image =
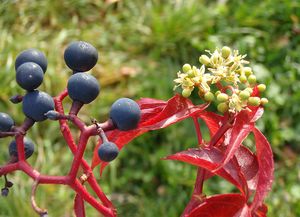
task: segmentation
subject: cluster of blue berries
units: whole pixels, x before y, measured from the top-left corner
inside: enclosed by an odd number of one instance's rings
[[[26,91],[25,95],[15,95],[10,100],[14,103],[22,103],[22,109],[26,119],[21,127],[15,126],[15,122],[8,114],[0,112],[0,137],[17,135],[15,133],[21,133],[25,134],[28,129],[36,122],[43,121],[47,119],[58,120],[60,114],[55,111],[55,104],[53,98],[45,92],[38,90],[43,81],[47,68],[47,60],[44,53],[36,49],[27,49],[18,55],[15,62],[16,78],[17,84]],[[95,100],[100,91],[100,86],[97,79],[86,72],[93,68],[96,64],[98,60],[98,52],[91,44],[81,41],[77,41],[69,44],[64,53],[65,64],[71,69],[73,73],[68,80],[67,87],[68,95],[73,101],[72,107],[69,114],[76,115],[84,104],[88,104]],[[120,98],[113,103],[110,111],[109,116],[114,128],[124,131],[135,129],[138,125],[141,115],[140,108],[136,102],[128,98]],[[109,162],[117,157],[119,150],[115,143],[108,141],[104,132],[100,129],[99,134],[103,142],[99,147],[98,152],[98,156],[102,161]],[[34,143],[28,138],[24,136],[24,147],[26,160],[34,153]],[[14,139],[9,146],[9,154],[15,163],[18,159],[17,142]]]

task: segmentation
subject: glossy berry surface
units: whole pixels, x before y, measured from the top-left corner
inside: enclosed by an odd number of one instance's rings
[[[119,150],[115,143],[109,142],[104,142],[98,149],[98,155],[101,160],[105,162],[109,162],[113,160],[118,156]]]
[[[34,144],[30,139],[25,137],[24,139],[24,143],[25,157],[27,160],[34,152]],[[18,157],[17,144],[15,140],[13,140],[9,145],[9,154],[11,157],[15,156],[13,157]]]
[[[66,63],[69,68],[76,72],[84,72],[89,70],[94,67],[97,62],[98,58],[98,53],[95,47],[88,43],[83,41],[78,41],[70,43],[64,53],[64,58]]]
[[[42,121],[46,119],[45,113],[46,113],[51,110],[54,110],[54,102],[51,96],[44,92],[35,90],[36,91],[30,92],[29,92],[24,96],[23,101],[23,111],[25,115],[35,121]]]
[[[47,67],[47,61],[46,57],[43,52],[40,51],[36,49],[28,49],[23,51],[17,56],[15,63],[15,69],[16,71],[21,64],[28,62],[33,62],[39,65],[42,69],[45,74]]]
[[[16,71],[16,80],[19,85],[19,86],[28,91],[32,91],[41,85],[41,82],[42,84],[44,74],[42,68],[37,64],[33,62],[26,62],[19,66]]]
[[[118,129],[124,131],[131,130],[136,128],[139,122],[141,114],[140,108],[138,104],[134,101],[128,98],[121,98],[116,101],[115,101],[111,107],[110,113],[110,117],[115,125]]]
[[[14,121],[8,114],[0,112],[0,131],[3,132],[7,132],[11,130],[12,126],[14,126]]]
[[[82,103],[87,104],[93,101],[98,95],[100,91],[100,86],[96,78],[91,75],[84,73],[77,73],[75,74],[74,74],[69,78],[67,86],[68,92],[69,95],[72,100],[81,102]]]

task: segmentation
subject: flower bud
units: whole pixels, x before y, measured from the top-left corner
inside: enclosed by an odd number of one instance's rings
[[[248,104],[252,106],[259,106],[260,105],[260,101],[261,101],[259,97],[250,97],[248,100]]]
[[[251,84],[255,84],[256,82],[256,76],[254,75],[250,75],[248,78],[248,82]]]
[[[202,55],[199,57],[199,61],[201,64],[208,65],[210,64],[210,58],[206,55]]]
[[[248,91],[244,90],[239,93],[239,97],[243,100],[247,100],[250,96],[250,93]]]
[[[226,59],[228,58],[231,53],[231,49],[227,46],[224,46],[221,51],[222,55],[223,58]]]
[[[226,113],[224,112],[228,111],[228,105],[225,103],[221,103],[217,106],[217,110],[222,113]]]
[[[210,102],[214,100],[214,94],[210,92],[206,92],[208,93],[205,93],[204,97],[205,101]]]
[[[219,102],[223,102],[227,101],[229,97],[228,96],[228,95],[224,93],[220,93],[219,95],[218,93],[217,99]]]
[[[190,70],[191,70],[191,65],[189,64],[184,64],[182,68],[183,72],[186,73]]]
[[[259,91],[260,92],[264,92],[266,89],[266,85],[264,84],[259,84],[257,87]]]
[[[188,98],[191,94],[192,90],[190,89],[183,89],[182,94],[183,97]]]

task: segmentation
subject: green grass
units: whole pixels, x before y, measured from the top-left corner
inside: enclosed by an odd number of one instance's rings
[[[48,68],[43,85],[40,89],[54,95],[64,89],[70,73],[63,61],[63,52],[67,44],[74,40],[85,40],[96,46],[100,53],[100,59],[92,72],[100,81],[102,88],[99,98],[80,112],[80,117],[88,122],[90,117],[105,121],[111,103],[119,97],[126,96],[136,99],[143,97],[152,97],[166,100],[174,94],[172,81],[183,64],[187,62],[197,64],[198,58],[205,49],[213,49],[217,46],[228,45],[247,53],[260,82],[266,83],[268,87],[266,94],[270,102],[259,125],[271,142],[275,153],[276,166],[274,187],[267,200],[269,207],[269,216],[295,217],[300,215],[300,190],[299,179],[300,159],[299,137],[300,99],[300,34],[300,4],[297,0],[285,1],[275,0],[258,1],[230,1],[178,0],[174,1],[152,0],[121,1],[117,4],[107,5],[101,1],[85,0],[60,1],[56,0],[32,0],[16,1],[2,0],[0,4],[0,111],[8,111],[19,124],[24,119],[20,105],[13,105],[8,100],[11,95],[24,92],[15,84],[14,59],[19,52],[30,47],[39,48],[45,52],[49,62]],[[195,145],[196,139],[192,130],[192,120],[187,120],[174,126],[144,135],[131,143],[121,151],[119,158],[109,166],[100,179],[97,167],[95,171],[101,185],[117,206],[120,216],[179,216],[190,197],[196,173],[195,167],[177,162],[161,161],[160,158]],[[59,175],[67,173],[72,156],[61,136],[57,122],[46,122],[35,125],[28,135],[37,143],[37,151],[29,162],[44,173]],[[0,216],[13,217],[17,216],[30,217],[34,215],[29,203],[32,181],[18,172],[8,176],[15,183],[8,198],[0,198]],[[43,186],[38,189],[37,200],[41,206],[50,210],[50,217],[72,216],[73,192],[65,187]],[[210,194],[232,191],[232,186],[219,179],[215,179],[205,185],[205,193]],[[9,139],[2,139],[0,147],[0,164],[6,162]],[[86,155],[89,161],[95,144],[95,139],[88,146]],[[134,73],[128,78],[121,74],[127,67]],[[87,216],[97,216],[95,210],[87,206]],[[70,106],[70,99],[64,106]]]

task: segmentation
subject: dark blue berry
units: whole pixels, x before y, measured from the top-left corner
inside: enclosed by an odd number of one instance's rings
[[[47,67],[47,60],[45,54],[40,51],[36,49],[28,49],[23,51],[17,56],[15,63],[15,69],[16,71],[18,67],[24,63],[29,62],[33,62],[39,65],[42,69],[45,74]]]
[[[11,129],[14,125],[14,121],[8,114],[0,112],[0,131],[3,132],[7,132],[11,130]]]
[[[134,101],[128,98],[121,98],[116,101],[115,101],[111,107],[110,113],[110,117],[112,120],[115,126],[120,130],[124,131],[131,130],[136,128],[139,122],[141,116],[141,112],[138,104]]]
[[[23,141],[24,141],[25,158],[28,159],[34,152],[34,144],[30,139],[25,137]],[[12,157],[18,157],[18,155],[17,144],[15,140],[13,140],[9,145],[9,155]]]
[[[46,93],[45,92],[34,90],[36,91],[30,92],[29,92],[24,96],[23,101],[23,111],[25,115],[35,121],[42,121],[46,119],[45,113],[46,113],[51,110],[54,110],[54,101],[52,97]]]
[[[42,68],[37,64],[33,62],[26,62],[19,66],[16,71],[16,80],[19,85],[24,89],[28,91],[32,91],[41,85],[44,75]]]
[[[6,187],[1,189],[1,194],[3,197],[7,197],[9,193],[9,189]]]
[[[96,78],[89,74],[83,73],[76,73],[71,76],[68,81],[67,87],[70,98],[75,101],[78,101],[84,104],[87,104],[93,101],[98,95],[100,90],[100,86]]]
[[[95,47],[88,43],[83,41],[77,41],[70,44],[69,44],[66,50],[65,49],[64,58],[66,63],[68,67],[74,71],[79,72],[84,72],[89,70],[94,67],[97,62],[98,58],[98,53]]]
[[[98,149],[98,155],[101,160],[105,162],[109,162],[113,160],[118,156],[119,150],[115,143],[109,142],[104,142],[103,145],[102,143]]]

